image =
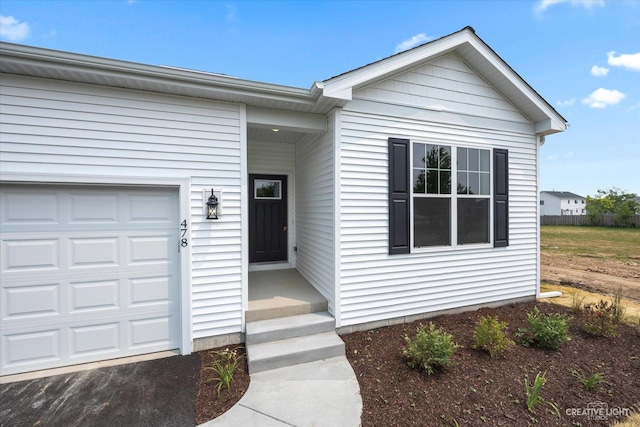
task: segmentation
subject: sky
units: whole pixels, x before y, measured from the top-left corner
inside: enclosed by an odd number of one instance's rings
[[[109,1],[1,0],[0,5],[0,41],[155,65],[166,65],[231,75],[239,78],[302,88],[401,51],[471,26],[482,39],[570,123],[568,132],[548,136],[541,150],[541,190],[570,191],[583,196],[596,195],[597,190],[615,188],[640,195],[640,0],[424,1],[226,1],[113,0]]]

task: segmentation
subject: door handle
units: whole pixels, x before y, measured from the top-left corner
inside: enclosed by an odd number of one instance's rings
[[[283,225],[282,230],[283,232],[287,232],[288,228],[286,225]]]

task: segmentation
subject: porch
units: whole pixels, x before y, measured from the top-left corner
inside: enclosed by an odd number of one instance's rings
[[[295,269],[256,271],[249,272],[248,307],[245,318],[246,322],[285,317],[318,312],[328,311],[328,301]]]

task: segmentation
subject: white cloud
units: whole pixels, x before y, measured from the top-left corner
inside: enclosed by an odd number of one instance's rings
[[[398,45],[396,47],[395,54],[412,48],[422,43],[427,42],[433,40],[433,37],[429,37],[424,32],[419,34],[415,35],[409,39],[403,41]]]
[[[558,4],[564,3],[568,3],[574,6],[579,6],[588,9],[595,7],[605,7],[605,0],[539,0],[534,7],[535,13],[543,13],[547,9],[552,6]]]
[[[610,105],[613,105],[618,103],[625,98],[625,94],[616,90],[611,90],[600,88],[595,91],[591,93],[588,97],[583,99],[582,103],[591,107],[592,108],[605,108]]]
[[[626,68],[631,70],[640,71],[640,53],[630,54],[623,54],[616,56],[616,52],[612,52],[607,53],[608,59],[608,64],[612,66],[618,66]]]
[[[555,153],[556,154],[552,154],[547,157],[550,160],[556,160],[560,157],[559,154]]]
[[[12,41],[19,41],[24,39],[28,36],[30,31],[29,26],[27,22],[21,22],[16,19],[12,16],[6,16],[0,15],[0,37]]]
[[[575,104],[575,98],[570,98],[572,99],[562,101],[558,101],[557,104],[557,105],[562,106],[571,106]]]
[[[606,76],[608,74],[609,70],[608,68],[604,67],[600,67],[596,65],[594,65],[591,69],[591,74],[598,77]]]

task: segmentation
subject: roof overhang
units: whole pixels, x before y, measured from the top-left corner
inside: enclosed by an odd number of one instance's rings
[[[323,98],[320,88],[315,84],[309,89],[305,89],[251,81],[223,75],[176,68],[150,65],[65,52],[8,43],[0,42],[0,72],[28,76],[145,91],[239,103],[251,106],[312,113],[325,113],[336,106],[344,105],[345,101],[334,98]]]
[[[325,114],[334,108],[343,106],[352,99],[353,91],[395,74],[412,68],[454,51],[529,119],[534,125],[535,133],[542,136],[566,130],[568,126],[566,120],[493,51],[489,46],[480,39],[469,26],[462,30],[410,50],[392,56],[321,82],[314,83],[310,89],[305,89],[246,80],[219,74],[209,73],[170,67],[156,66],[0,42],[0,72],[13,74],[183,96],[246,104],[247,106],[305,113],[316,113]]]
[[[408,70],[441,56],[454,52],[507,99],[513,105],[534,123],[535,133],[542,136],[568,130],[568,122],[481,39],[475,33],[471,27],[466,27],[460,31],[425,44],[324,81],[322,87],[324,96],[351,101],[354,91],[395,74]]]

